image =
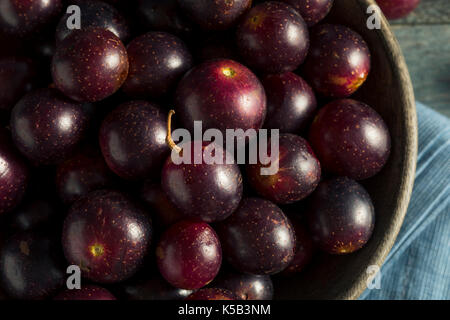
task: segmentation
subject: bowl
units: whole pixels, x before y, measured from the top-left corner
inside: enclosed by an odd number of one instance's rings
[[[400,48],[386,19],[381,16],[381,28],[370,30],[366,23],[370,15],[366,10],[376,2],[372,0],[335,0],[332,11],[325,22],[343,24],[360,33],[368,44],[372,54],[372,68],[367,81],[353,97],[368,104],[380,113],[389,127],[392,141],[392,151],[387,164],[378,175],[362,182],[373,200],[376,212],[376,220],[373,236],[364,248],[352,254],[337,256],[318,254],[313,261],[302,273],[289,278],[275,277],[275,299],[357,299],[367,287],[367,282],[373,275],[373,271],[369,267],[374,265],[380,268],[394,243],[407,210],[414,182],[417,153],[417,122],[413,89],[406,64]]]

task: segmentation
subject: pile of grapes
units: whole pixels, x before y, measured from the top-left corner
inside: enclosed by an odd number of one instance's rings
[[[363,247],[371,237],[375,222],[375,211],[369,195],[358,181],[375,176],[387,162],[390,152],[390,136],[385,122],[376,111],[363,102],[348,98],[366,82],[371,66],[371,53],[364,39],[350,27],[322,22],[332,8],[333,0],[297,0],[265,1],[235,0],[144,0],[138,1],[44,0],[0,0],[0,259],[0,296],[20,299],[273,299],[272,276],[289,277],[306,269],[317,249],[330,254],[349,254]],[[183,128],[192,133],[195,121],[202,121],[203,130],[216,129],[225,135],[226,129],[279,129],[278,171],[268,176],[261,173],[268,163],[175,163],[172,155],[194,150],[194,142],[172,140],[172,130]],[[225,157],[230,151],[217,141],[202,141],[199,155],[212,146]],[[67,276],[76,283],[77,269],[83,278],[81,290],[66,289]]]

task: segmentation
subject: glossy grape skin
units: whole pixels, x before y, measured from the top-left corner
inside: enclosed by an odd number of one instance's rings
[[[60,42],[58,46],[52,61],[52,75],[55,86],[67,96],[74,100],[82,102],[94,102],[102,100],[110,96],[118,90],[127,78],[129,65],[126,49],[120,39],[110,31],[100,28],[90,28],[83,30],[78,30],[73,32]]]
[[[369,49],[365,41],[358,33],[347,27],[339,25],[325,24],[314,27],[311,31],[311,42],[310,53],[307,58],[303,67],[304,75],[315,91],[327,97],[342,98],[347,97],[354,93],[366,80],[369,74],[371,67],[371,57]]]
[[[96,27],[108,30],[115,34],[122,42],[126,42],[130,36],[130,29],[126,20],[116,8],[102,1],[84,0],[71,1],[71,4],[79,6],[82,17],[81,18],[81,30],[93,27]],[[63,40],[76,29],[71,30],[67,26],[67,19],[74,13],[66,13],[60,20],[56,29],[56,39],[59,43]]]
[[[177,118],[183,128],[193,131],[194,121],[202,121],[203,131],[212,128],[221,130],[224,134],[227,128],[233,129],[240,128],[244,130],[261,128],[266,114],[266,97],[263,86],[255,75],[246,67],[232,60],[215,60],[205,62],[195,67],[185,75],[179,84],[176,93],[176,106]]]
[[[25,36],[36,32],[59,14],[63,7],[62,0],[0,0],[0,21],[0,33],[4,33],[13,36]]]
[[[125,297],[129,300],[182,300],[191,294],[193,290],[184,289],[176,288],[172,286],[164,279],[158,275],[157,276],[153,276],[148,280],[124,284],[123,289]]]
[[[317,108],[317,101],[314,92],[307,82],[297,75],[290,72],[280,74],[268,75],[261,79],[264,86],[267,97],[267,113],[266,120],[263,127],[269,129],[279,129],[281,133],[299,133],[310,124]]]
[[[272,281],[269,275],[253,275],[240,273],[232,271],[229,271],[219,276],[213,283],[214,287],[226,289],[232,292],[241,300],[272,300],[274,291]]]
[[[66,204],[70,204],[83,197],[93,191],[106,188],[111,187],[114,182],[112,174],[100,153],[93,150],[88,150],[84,149],[79,153],[68,159],[58,166],[56,172],[56,186],[60,199]]]
[[[113,283],[122,281],[132,276],[140,267],[149,247],[152,235],[151,217],[138,205],[121,193],[115,191],[99,190],[91,193],[73,204],[64,222],[62,241],[65,255],[68,262],[80,266],[83,276],[93,281],[101,283]]]
[[[64,285],[65,281],[65,272],[58,248],[55,244],[55,240],[39,233],[33,233],[27,232],[15,234],[7,240],[0,250],[0,280],[2,288],[8,296],[15,299],[28,300],[37,300],[43,299],[54,293]]]
[[[188,151],[189,146],[191,151],[191,163],[187,164],[183,163],[179,164],[174,163],[171,156],[169,156],[162,170],[161,184],[164,191],[172,203],[182,212],[185,217],[189,217],[195,219],[199,219],[205,222],[214,222],[224,220],[234,212],[238,206],[243,194],[243,185],[242,176],[238,165],[234,163],[226,164],[226,152],[220,147],[212,143],[203,142],[203,147],[200,152],[195,150],[195,142],[190,142],[181,147]],[[223,158],[223,164],[207,164],[204,157],[205,150],[210,151],[214,145],[217,150],[222,150]],[[194,163],[196,154],[201,161],[200,165]]]
[[[169,199],[166,193],[162,189],[161,185],[159,183],[155,183],[149,180],[146,180],[143,185],[141,189],[140,195],[142,200],[151,207],[155,219],[155,223],[164,229],[177,222],[183,219],[184,215],[175,206]]]
[[[175,287],[185,289],[197,289],[203,287],[213,280],[219,271],[222,260],[222,251],[219,239],[215,231],[207,223],[184,220],[170,227],[162,236],[156,250],[157,261],[159,269],[162,275],[169,283]]]
[[[261,174],[261,168],[269,167],[260,162],[254,165],[250,164],[246,165],[246,170],[249,183],[259,195],[278,204],[288,204],[302,200],[312,193],[319,183],[321,176],[321,167],[319,162],[310,146],[306,140],[299,136],[291,134],[281,134],[279,138],[279,156],[274,161],[278,163],[279,168],[276,174],[270,175],[265,175]],[[272,153],[270,141],[268,144],[268,154]]]
[[[35,86],[35,80],[36,72],[35,67],[31,59],[22,57],[1,57],[0,60],[0,111],[4,110],[8,111],[12,109],[17,102],[21,97]]]
[[[103,121],[100,129],[99,138],[101,150],[106,162],[111,170],[121,177],[128,180],[133,180],[144,179],[159,172],[167,156],[171,152],[165,141],[167,133],[166,117],[157,105],[146,101],[134,100],[122,104],[112,111]]]
[[[416,9],[420,2],[420,0],[377,0],[377,3],[387,18],[392,20],[394,19],[398,19],[402,18],[406,16]]]
[[[251,7],[252,0],[216,0],[212,1],[208,0],[177,0],[180,7],[187,16],[204,30],[213,31],[229,29],[235,25],[240,17]]]
[[[379,114],[366,104],[352,99],[335,100],[322,108],[317,115],[310,129],[309,140],[319,159],[324,170],[338,175],[347,176],[356,180],[362,180],[373,176],[381,170],[389,158],[391,145],[390,135],[387,126]]]
[[[128,95],[134,97],[142,97],[159,98],[165,95],[174,88],[180,79],[193,65],[193,59],[187,47],[183,41],[174,35],[164,32],[149,32],[132,40],[127,46],[127,50],[129,61],[129,72],[128,77],[123,85],[123,91]]]
[[[284,2],[294,7],[301,15],[309,27],[313,26],[325,18],[330,11],[333,5],[334,0],[281,0],[279,1]]]
[[[84,300],[82,301],[91,300],[98,300],[96,301],[105,300],[116,300],[115,296],[110,292],[106,289],[93,285],[82,285],[81,289],[75,289],[71,290],[67,289],[61,292],[56,296],[55,296],[53,300]]]
[[[204,300],[202,301],[209,300],[238,300],[237,296],[235,294],[228,290],[220,288],[205,288],[197,291],[188,296],[185,300]]]
[[[307,55],[309,47],[309,35],[307,26],[303,19],[297,11],[290,6],[284,3],[273,1],[269,1],[260,4],[252,8],[239,24],[237,31],[237,43],[240,54],[248,66],[265,73],[281,73],[293,71],[302,64]]]
[[[29,180],[29,171],[26,163],[19,153],[15,149],[7,132],[0,128],[0,209],[0,216],[14,209],[23,199]]]
[[[140,16],[143,24],[147,30],[158,30],[173,33],[179,35],[190,35],[193,30],[191,23],[183,16],[176,0],[139,0],[138,5],[138,13]]]
[[[355,181],[345,177],[339,177],[322,182],[312,196],[309,206],[308,217],[308,224],[313,240],[320,249],[331,254],[346,254],[351,253],[363,247],[371,237],[373,231],[375,220],[375,213],[373,205],[369,195],[363,187]]]
[[[13,141],[20,152],[33,162],[37,164],[54,164],[66,158],[75,148],[84,136],[88,127],[89,121],[85,108],[80,104],[73,101],[65,97],[55,89],[39,89],[26,94],[16,105],[12,111],[10,123]]]
[[[293,275],[300,272],[304,270],[307,265],[311,262],[315,249],[312,238],[303,221],[296,217],[289,216],[291,222],[294,230],[296,241],[294,258],[290,264],[287,268],[283,270],[282,275]]]
[[[236,212],[227,219],[217,225],[216,229],[220,237],[223,249],[224,256],[233,267],[240,272],[259,275],[272,275],[278,273],[288,266],[294,257],[295,243],[295,237],[293,229],[290,222],[279,207],[267,200],[256,198],[245,198],[241,203]]]

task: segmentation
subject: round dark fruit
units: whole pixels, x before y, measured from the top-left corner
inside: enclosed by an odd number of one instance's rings
[[[221,147],[214,143],[203,142],[203,147],[196,149],[195,142],[183,144],[183,152],[190,152],[190,163],[182,163],[178,164],[173,161],[172,156],[169,156],[162,170],[161,183],[164,191],[172,203],[187,217],[195,219],[199,219],[206,222],[214,222],[224,220],[236,210],[242,198],[243,190],[243,182],[241,173],[239,167],[236,163],[226,163],[227,151]],[[220,163],[208,164],[205,155],[208,154],[213,155],[215,152],[222,153],[223,157]],[[194,164],[197,157],[199,164]]]
[[[207,0],[178,0],[179,5],[189,18],[204,29],[207,30],[223,30],[231,28],[246,11],[251,6],[252,0],[217,0],[213,1]]]
[[[29,172],[26,164],[19,153],[16,151],[6,130],[0,129],[0,215],[1,215],[14,209],[22,200],[28,184],[29,178]]]
[[[371,237],[373,231],[375,220],[375,214],[373,205],[369,195],[361,185],[354,181],[346,177],[340,177],[328,180],[321,183],[312,197],[309,204],[308,221],[309,229],[314,241],[320,249],[331,254],[346,254],[351,253],[363,247]]]
[[[262,275],[270,275],[278,273],[287,267],[291,262],[294,256],[295,244],[295,237],[293,229],[290,222],[281,209],[271,202],[267,200],[256,198],[247,198],[242,201],[236,212],[224,221],[218,224],[217,229],[223,248],[224,256],[231,265],[237,270],[244,273]]]
[[[144,97],[159,98],[165,95],[174,88],[180,79],[193,65],[193,59],[187,47],[182,40],[175,36],[165,32],[150,32],[136,38],[129,43],[127,47],[127,51],[129,60],[129,72],[128,77],[123,85],[123,90],[127,95],[135,97]]]
[[[56,187],[60,198],[65,204],[70,204],[93,191],[106,188],[111,186],[113,182],[112,172],[109,169],[100,153],[93,150],[82,150],[82,151],[59,165],[56,171]]]
[[[158,106],[152,103],[144,101],[130,101],[120,105],[115,109],[104,119],[100,129],[99,139],[102,152],[107,164],[111,170],[124,179],[133,180],[144,179],[150,176],[154,176],[159,173],[167,156],[170,152],[165,140],[167,133],[166,117]]]
[[[317,108],[317,101],[314,92],[308,83],[299,76],[290,72],[285,73],[265,76],[262,80],[267,97],[267,113],[266,120],[264,124],[264,128],[271,129],[278,129],[283,133],[299,133],[310,124]]]
[[[194,222],[184,220],[170,227],[162,236],[156,250],[158,267],[163,277],[172,285],[178,288],[189,289],[198,289],[210,283],[216,276],[220,268],[222,260],[222,254],[221,245],[218,237],[216,233],[208,224],[201,222]]]
[[[402,18],[406,16],[416,9],[420,2],[420,0],[377,0],[377,3],[383,12],[385,16],[389,19],[398,19]]]
[[[188,296],[185,300],[238,300],[238,298],[235,294],[228,290],[220,288],[205,288],[197,291]]]
[[[20,98],[26,93],[32,89],[35,83],[35,79],[36,71],[32,61],[28,58],[14,57],[4,57],[0,59],[0,110],[11,110]]]
[[[174,204],[170,201],[168,196],[162,189],[161,184],[152,182],[150,180],[146,180],[143,185],[141,191],[140,195],[142,200],[151,208],[155,219],[155,223],[164,228],[168,227],[173,224],[183,219],[184,216],[180,210],[176,208]]]
[[[191,23],[185,19],[178,5],[177,0],[139,0],[138,5],[138,13],[140,16],[143,25],[149,30],[157,30],[174,33],[178,35],[188,35],[192,33],[193,29]]]
[[[183,300],[193,292],[193,290],[191,290],[176,288],[167,283],[165,279],[158,275],[159,276],[154,276],[149,279],[145,281],[135,282],[123,285],[123,289],[125,297],[129,300]]]
[[[0,33],[7,34],[13,36],[24,36],[36,32],[59,14],[62,9],[62,0],[0,0]]]
[[[111,31],[113,33],[124,42],[130,37],[130,29],[127,22],[118,10],[111,5],[101,1],[91,0],[76,0],[71,2],[71,4],[76,5],[80,8],[81,18],[81,30],[93,27],[96,27]],[[59,42],[63,40],[76,29],[68,29],[67,24],[68,20],[74,13],[66,13],[60,20],[56,29],[56,40]]]
[[[348,99],[334,101],[322,108],[317,115],[310,129],[309,140],[319,159],[324,169],[329,172],[359,180],[365,179],[373,176],[381,170],[389,158],[391,143],[389,131],[385,123],[379,114],[369,106],[359,101]]]
[[[28,231],[37,229],[45,226],[51,223],[54,218],[58,219],[58,215],[60,215],[60,213],[55,202],[49,199],[37,198],[36,199],[32,198],[33,199],[26,199],[23,204],[18,207],[12,214],[10,224],[12,228],[22,231]]]
[[[151,217],[127,197],[121,193],[114,191],[101,190],[93,192],[74,203],[65,219],[62,238],[65,256],[70,264],[76,264],[81,268],[83,276],[93,281],[101,283],[111,283],[123,281],[133,275],[141,265],[150,245],[152,233]]]
[[[247,65],[260,71],[266,73],[280,73],[292,71],[301,65],[308,53],[309,43],[309,34],[307,26],[300,14],[292,7],[284,3],[273,1],[268,1],[260,4],[252,8],[242,21],[238,27],[237,34],[237,44],[240,53]]]
[[[310,27],[316,24],[326,17],[330,11],[333,5],[334,0],[279,0],[286,3],[294,7],[298,11],[305,21],[309,27]]]
[[[7,240],[0,250],[0,280],[2,288],[8,296],[15,299],[28,300],[32,300],[43,299],[51,295],[61,288],[65,282],[65,274],[61,258],[58,254],[58,248],[53,244],[57,243],[52,239],[38,233],[18,233]]]
[[[213,283],[215,287],[226,289],[232,292],[241,300],[272,300],[274,291],[272,281],[269,275],[253,275],[234,272],[228,272],[219,276]]]
[[[303,67],[304,73],[308,81],[317,92],[325,96],[340,98],[347,97],[354,93],[367,79],[371,66],[371,57],[368,46],[362,37],[350,28],[339,25],[325,24],[314,27],[311,32],[311,42],[310,53],[307,58]]]
[[[88,125],[88,117],[85,110],[82,105],[67,98],[55,89],[39,89],[29,93],[22,98],[12,110],[11,119],[11,130],[13,139],[16,146],[23,154],[33,162],[39,164],[53,164],[62,160],[70,154],[85,135]]]
[[[110,31],[100,28],[89,28],[87,29],[74,31],[63,40],[59,44],[52,61],[52,74],[54,83],[56,87],[73,100],[84,102],[93,102],[102,100],[116,92],[122,85],[126,79],[128,74],[128,59],[126,49],[120,39]]]
[[[110,292],[106,289],[93,285],[86,285],[79,289],[75,289],[71,290],[67,289],[61,292],[56,296],[55,295],[54,300],[112,300],[116,300],[115,296]]]
[[[202,121],[202,126],[204,130],[211,128],[219,129],[225,134],[225,129],[260,129],[264,121],[266,113],[266,97],[263,86],[255,75],[246,67],[232,60],[215,60],[202,63],[187,73],[178,86],[176,94],[176,103],[178,118],[183,128],[193,131],[194,121]]]
[[[314,251],[314,246],[312,238],[309,232],[303,222],[299,219],[295,217],[290,217],[290,220],[293,226],[296,238],[295,253],[293,260],[287,268],[283,270],[282,275],[290,275],[298,273],[304,270],[305,267],[309,264],[312,259]]]
[[[248,164],[246,167],[248,180],[250,184],[257,192],[261,196],[278,204],[287,204],[299,201],[305,198],[312,193],[319,183],[321,176],[321,167],[319,162],[310,146],[306,140],[299,136],[291,134],[281,134],[279,137],[278,157],[271,161],[278,163],[278,169],[276,173],[268,175],[260,170],[270,165],[263,165],[260,161],[256,164]],[[271,141],[268,142],[268,154],[272,155]]]

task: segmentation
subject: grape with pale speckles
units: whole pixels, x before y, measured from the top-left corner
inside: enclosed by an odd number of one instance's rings
[[[184,220],[170,227],[162,236],[156,250],[157,261],[159,269],[163,277],[172,285],[178,288],[187,289],[198,289],[210,283],[215,277],[219,271],[222,260],[222,251],[219,239],[215,231],[207,224],[203,222],[196,222]]]
[[[394,19],[398,19],[402,18],[406,16],[416,9],[420,2],[420,0],[377,0],[377,3],[387,18],[392,20]]]
[[[241,203],[239,207],[234,214],[224,221],[218,224],[216,228],[221,240],[225,259],[236,269],[241,272],[245,273],[261,275],[272,275],[280,272],[286,268],[291,262],[294,256],[295,244],[295,235],[292,226],[290,222],[281,209],[270,201],[258,198],[246,198]]]
[[[300,66],[308,54],[309,44],[309,35],[307,25],[299,13],[292,7],[284,3],[273,1],[268,1],[253,7],[243,19],[239,25],[237,31],[237,44],[239,52],[248,66],[265,73],[280,73],[293,71]]]
[[[193,132],[194,121],[202,121],[203,130],[214,128],[221,130],[225,136],[226,128],[233,129],[239,128],[244,130],[261,128],[266,114],[266,97],[264,89],[258,78],[247,68],[241,64],[232,60],[214,60],[205,62],[195,67],[185,75],[179,84],[176,93],[176,104],[177,118],[183,127]]]
[[[55,295],[54,300],[80,300],[84,301],[89,300],[98,300],[96,301],[105,300],[116,300],[115,296],[110,292],[106,289],[98,286],[92,285],[82,285],[81,289],[77,289],[73,290],[67,289],[61,292],[56,296]]]
[[[325,96],[340,98],[348,97],[359,89],[366,80],[369,74],[371,66],[371,56],[367,44],[361,36],[350,28],[341,25],[325,24],[316,26],[311,31],[311,43],[310,52],[304,64],[303,69],[306,78],[313,88],[319,93]]]
[[[249,184],[256,190],[259,195],[278,204],[287,204],[299,201],[305,198],[312,193],[319,183],[321,176],[321,166],[313,151],[306,140],[299,136],[291,134],[281,134],[279,137],[279,155],[272,162],[278,163],[278,170],[275,174],[269,175],[265,175],[261,173],[261,168],[268,168],[270,165],[264,165],[260,162],[256,164],[248,164],[246,167]],[[269,140],[268,147],[268,156],[272,153],[271,143]]]
[[[101,283],[113,283],[122,281],[132,276],[141,265],[150,245],[152,234],[152,225],[150,215],[137,204],[120,192],[105,190],[99,190],[91,193],[87,196],[75,202],[70,209],[64,223],[62,238],[65,257],[70,264],[78,265],[82,271],[82,276],[93,281]]]
[[[74,100],[82,102],[94,102],[102,100],[114,94],[122,85],[127,78],[129,65],[126,49],[120,39],[110,31],[100,28],[87,28],[89,29],[75,30],[62,41],[58,45],[52,61],[52,75],[55,86],[66,95]]]
[[[14,235],[8,239],[0,249],[0,283],[2,288],[9,297],[14,299],[29,300],[41,300],[46,298],[62,288],[65,283],[65,270],[63,260],[55,239],[41,233],[31,232],[21,232]]]
[[[193,59],[187,47],[183,41],[174,35],[164,32],[150,32],[133,39],[127,47],[127,52],[129,60],[129,74],[123,86],[123,91],[128,95],[134,97],[142,97],[159,98],[169,93],[176,85],[181,78],[193,65]]]
[[[373,205],[369,195],[363,187],[355,181],[345,177],[339,177],[322,182],[312,196],[309,206],[307,218],[310,232],[314,241],[320,249],[331,254],[346,254],[351,253],[363,247],[371,237],[373,231],[375,220],[375,214]]]
[[[67,98],[58,91],[54,89],[39,89],[29,93],[22,98],[12,110],[10,123],[13,141],[20,152],[36,164],[54,164],[63,160],[73,151],[85,135],[89,122],[89,118],[83,105]]]
[[[159,107],[155,104],[145,101],[136,100],[123,103],[111,112],[103,121],[100,129],[99,138],[101,150],[106,161],[110,169],[122,178],[130,180],[141,180],[151,177],[157,176],[160,171],[167,156],[171,152],[165,141],[167,133],[166,118]]]
[[[13,36],[26,36],[35,33],[48,23],[60,13],[63,7],[62,0],[0,0],[0,33],[2,33]]]
[[[224,220],[234,212],[238,206],[243,194],[243,185],[242,176],[239,167],[236,163],[226,163],[227,156],[227,152],[221,147],[214,143],[203,142],[203,147],[197,149],[194,142],[190,142],[180,146],[190,153],[190,163],[185,163],[177,164],[173,161],[172,156],[169,156],[162,170],[161,183],[164,191],[172,203],[182,212],[184,216],[208,222],[214,222]],[[205,154],[216,154],[222,153],[221,163],[208,164]],[[199,162],[197,165],[195,161]]]
[[[251,7],[252,0],[178,0],[180,7],[189,18],[205,30],[224,30],[233,27],[241,16]]]
[[[130,35],[130,28],[126,20],[117,9],[110,5],[101,1],[91,0],[72,0],[70,4],[79,6],[81,15],[81,30],[93,27],[98,27],[110,31],[120,38],[122,42],[126,42]],[[59,42],[63,40],[76,29],[69,29],[67,26],[67,21],[74,13],[66,13],[60,20],[56,29],[56,40]]]
[[[310,129],[309,140],[321,163],[324,170],[338,175],[347,176],[356,180],[362,180],[373,176],[381,170],[389,158],[391,146],[391,141],[388,128],[380,115],[368,105],[352,99],[342,99],[333,101],[321,109],[317,115]]]
[[[333,5],[334,0],[279,0],[286,3],[294,7],[301,15],[309,27],[310,27],[316,24],[326,17],[330,11]]]
[[[263,127],[269,129],[278,129],[283,133],[291,133],[298,134],[310,124],[317,108],[317,101],[314,92],[307,82],[297,75],[290,72],[279,74],[265,76],[262,80],[267,97],[267,113],[266,120]]]
[[[0,129],[0,215],[10,211],[16,207],[21,201],[25,193],[28,184],[29,176],[29,172],[26,164],[19,153],[16,151],[6,130]]]
[[[113,183],[113,175],[107,166],[100,152],[86,148],[83,151],[68,159],[57,167],[56,172],[56,179],[55,183],[60,198],[65,204],[70,204],[93,191],[106,188],[111,187]]]
[[[211,300],[238,300],[238,297],[232,292],[228,290],[220,288],[205,288],[197,291],[188,296],[185,300],[204,300],[202,301]]]
[[[232,292],[241,300],[272,300],[274,292],[272,280],[270,276],[264,275],[257,275],[245,274],[233,271],[229,271],[220,275],[219,275],[212,285],[214,287],[226,289]]]

